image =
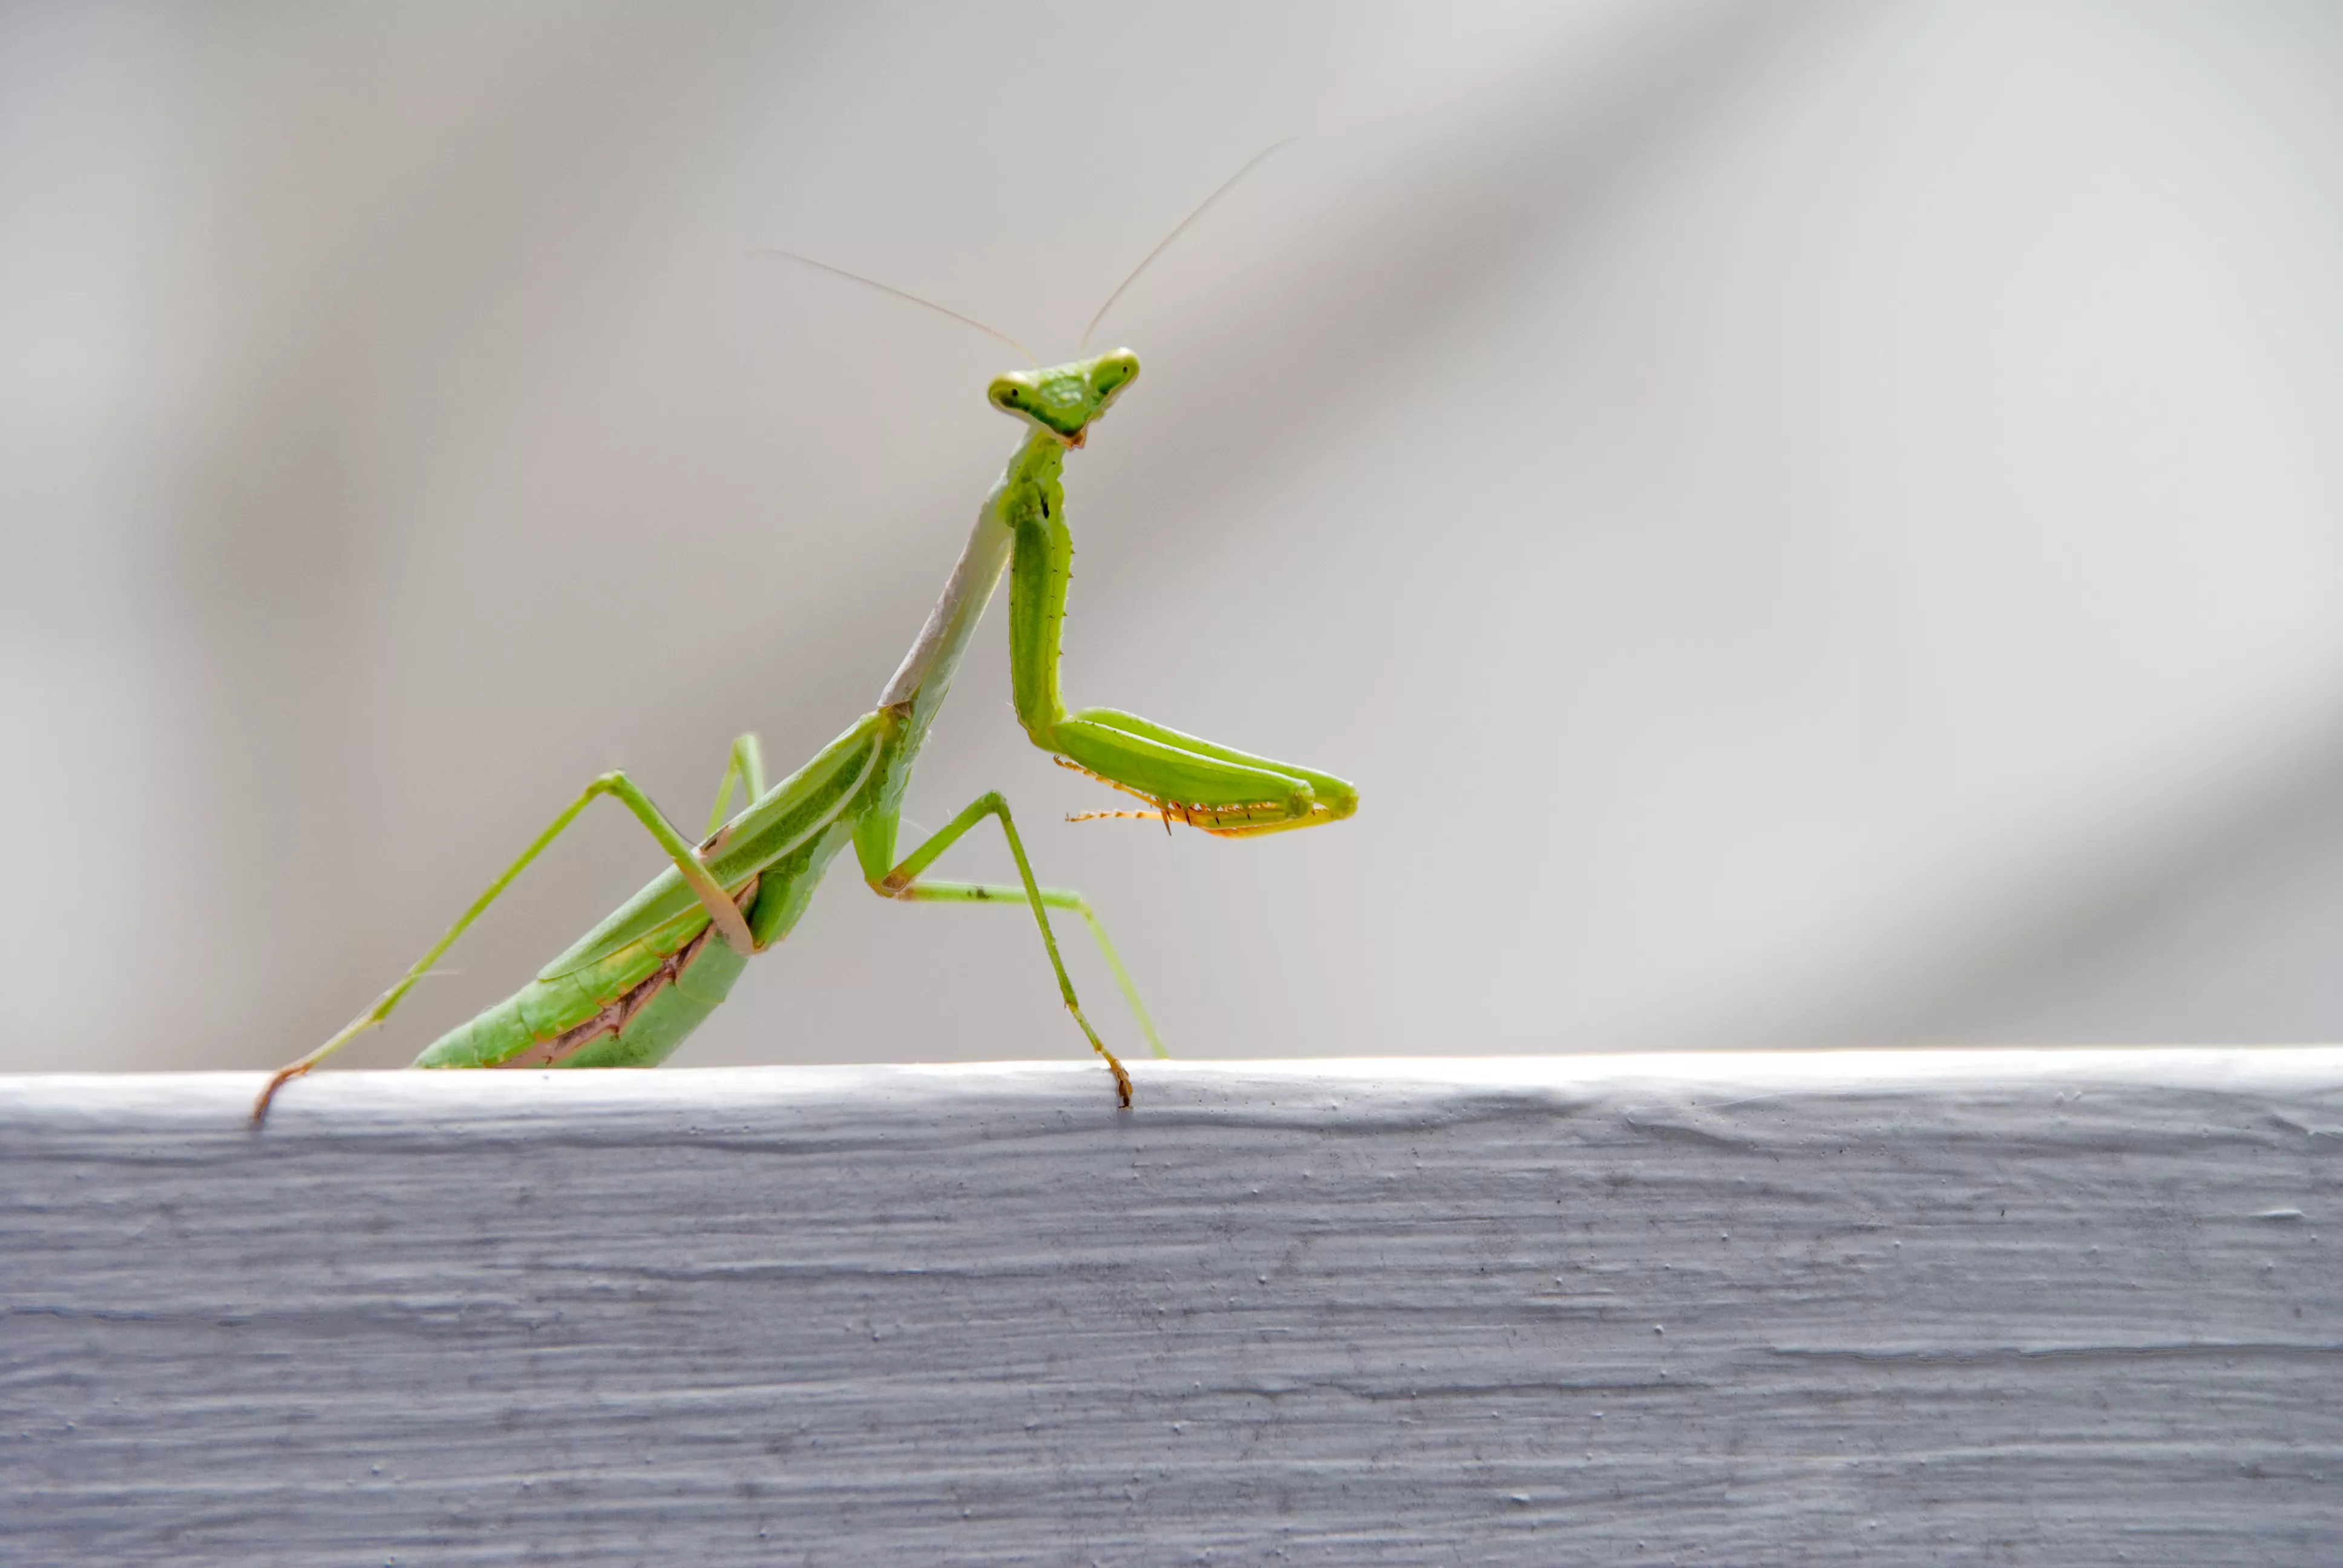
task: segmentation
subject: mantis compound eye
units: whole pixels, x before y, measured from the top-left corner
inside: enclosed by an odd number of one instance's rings
[[[1136,356],[1126,348],[1101,357],[1094,363],[1090,377],[1092,393],[1103,403],[1112,397],[1139,373],[1139,363]]]

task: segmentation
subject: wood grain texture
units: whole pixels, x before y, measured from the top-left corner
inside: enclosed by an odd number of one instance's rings
[[[1131,1114],[1088,1067],[719,1070],[624,1074],[330,1074],[294,1087],[265,1134],[244,1127],[255,1075],[0,1079],[1,1407],[7,1562],[462,1563],[2332,1563],[2343,1551],[2343,1050],[1764,1055],[1141,1066]]]

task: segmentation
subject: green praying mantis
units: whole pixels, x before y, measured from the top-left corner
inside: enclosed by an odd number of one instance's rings
[[[1139,374],[1138,357],[1123,350],[994,377],[987,398],[1026,427],[925,625],[874,707],[788,778],[769,786],[755,735],[741,735],[730,749],[705,837],[692,843],[623,771],[593,779],[389,990],[324,1044],[274,1073],[252,1109],[257,1125],[284,1087],[380,1022],[503,891],[598,797],[614,797],[640,821],[672,864],[508,998],[441,1037],[414,1061],[416,1068],[643,1068],[663,1061],[727,997],[748,960],[789,933],[832,861],[850,843],[868,887],[883,898],[944,904],[1022,900],[1031,910],[1063,1003],[1111,1074],[1121,1106],[1131,1104],[1131,1077],[1083,1013],[1051,925],[1050,910],[1071,911],[1086,923],[1151,1049],[1166,1055],[1128,971],[1088,900],[1072,890],[1039,886],[1005,799],[983,794],[907,855],[897,857],[903,799],[920,749],[1004,569],[1010,577],[1009,629],[1015,713],[1032,743],[1061,762],[1146,802],[1146,809],[1083,813],[1182,822],[1222,838],[1247,838],[1337,821],[1356,810],[1356,790],[1338,778],[1217,744],[1111,708],[1067,710],[1060,689],[1061,638],[1072,550],[1061,486],[1062,463]],[[924,873],[985,817],[997,818],[1020,875],[1016,886],[930,880]],[[1101,306],[1082,342],[1151,262],[1276,146],[1250,162],[1174,228]],[[982,324],[871,280],[840,274],[979,327]],[[748,803],[727,819],[737,789]]]

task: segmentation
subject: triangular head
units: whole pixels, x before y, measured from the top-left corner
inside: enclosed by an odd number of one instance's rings
[[[1137,356],[1125,347],[1089,359],[1050,367],[1006,373],[992,379],[987,396],[995,407],[1021,418],[1071,447],[1083,447],[1088,426],[1102,415],[1140,370]]]

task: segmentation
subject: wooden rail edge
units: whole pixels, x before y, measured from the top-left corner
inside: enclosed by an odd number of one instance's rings
[[[294,1086],[260,1133],[243,1119],[259,1074],[0,1078],[0,1559],[28,1562],[718,1563],[2332,1563],[2343,1529],[2343,1048],[1947,1051],[1139,1064],[1137,1108],[1117,1112],[1104,1074],[1082,1064],[484,1074],[325,1074]]]

